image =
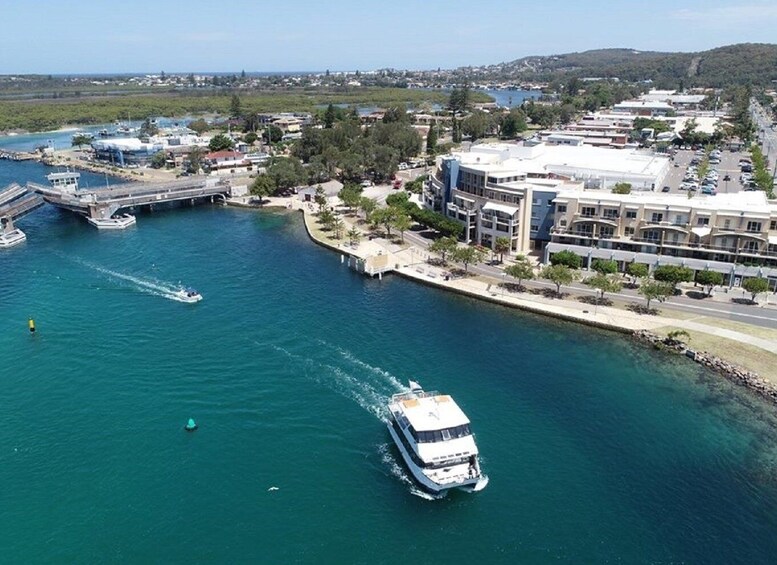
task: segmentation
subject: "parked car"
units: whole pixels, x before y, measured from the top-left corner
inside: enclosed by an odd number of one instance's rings
[[[702,187],[701,189],[701,193],[707,195],[716,195],[717,191],[713,188],[709,187]]]
[[[662,188],[662,192],[666,193],[671,191],[670,186],[665,186]]]

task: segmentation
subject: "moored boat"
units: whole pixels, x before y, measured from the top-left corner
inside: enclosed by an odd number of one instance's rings
[[[451,397],[434,392],[424,392],[418,383],[410,381],[410,388],[408,392],[393,395],[388,406],[390,417],[387,424],[389,431],[414,479],[425,489],[433,493],[438,493],[456,488],[472,492],[480,491],[488,484],[488,477],[482,473],[476,444],[470,428],[470,421],[461,409]]]
[[[26,239],[26,235],[19,229],[18,228],[5,232],[0,230],[0,248],[8,248],[23,243]]]
[[[104,229],[117,230],[126,228],[136,224],[136,217],[130,214],[122,214],[120,215],[115,215],[109,218],[87,218],[87,221],[92,225],[99,229]]]

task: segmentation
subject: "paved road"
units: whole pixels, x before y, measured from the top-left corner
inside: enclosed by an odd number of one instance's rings
[[[705,316],[741,322],[768,328],[777,328],[777,309],[771,308],[763,308],[733,303],[714,302],[709,299],[702,300],[690,298],[684,295],[671,298],[661,305],[661,309],[674,310]],[[483,264],[470,266],[469,270],[474,273],[499,279],[504,277],[503,271],[496,267]],[[406,241],[420,247],[426,248],[432,241],[415,232],[405,232]],[[619,295],[621,299],[634,300],[641,303],[645,300],[635,290],[625,289]],[[598,292],[580,283],[575,283],[566,288],[571,288],[577,293],[594,295]],[[533,288],[555,288],[555,285],[547,281],[536,280],[524,284]],[[732,290],[732,297],[741,297],[741,290]]]
[[[752,99],[750,108],[753,121],[755,122],[757,134],[761,141],[761,146],[770,163],[774,163],[777,158],[777,128],[772,126],[773,118],[756,100]]]

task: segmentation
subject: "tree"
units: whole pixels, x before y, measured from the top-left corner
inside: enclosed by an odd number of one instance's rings
[[[465,273],[469,272],[467,267],[471,264],[476,264],[482,262],[485,257],[484,253],[475,247],[471,246],[467,246],[465,247],[458,247],[451,252],[451,256],[453,260],[461,263],[464,265]]]
[[[315,192],[314,199],[315,203],[319,206],[319,214],[323,213],[327,206],[328,202],[325,192],[322,186],[318,185]]]
[[[343,204],[348,207],[350,211],[359,206],[361,200],[362,188],[360,185],[352,184],[347,184],[338,192],[338,196]]]
[[[234,148],[234,143],[232,139],[226,135],[220,133],[213,137],[209,143],[208,147],[211,151],[215,152],[225,150],[230,150]]]
[[[204,119],[201,118],[196,120],[192,121],[187,125],[188,129],[193,131],[200,136],[204,133],[210,129],[210,127]]]
[[[266,169],[266,174],[272,177],[278,189],[283,190],[287,190],[305,183],[307,179],[307,174],[301,162],[296,157],[278,157],[272,159]]]
[[[334,105],[330,103],[327,107],[326,111],[324,115],[324,126],[326,129],[330,129],[333,127],[336,117],[336,111]]]
[[[638,291],[647,301],[646,307],[650,311],[650,302],[653,300],[657,300],[660,302],[664,302],[668,296],[672,294],[674,290],[674,286],[670,283],[658,281],[653,281],[646,278],[642,280],[642,282]]]
[[[617,194],[630,194],[632,187],[631,183],[620,182],[615,184],[612,190],[612,193]]]
[[[187,157],[186,164],[186,171],[190,174],[199,174],[201,169],[203,156],[203,152],[202,148],[195,146],[190,151]]]
[[[461,143],[462,139],[461,122],[454,117],[452,120],[452,143]]]
[[[400,122],[409,122],[409,117],[406,108],[403,103],[398,105],[392,106],[386,109],[382,120],[384,124]]]
[[[265,128],[262,137],[266,143],[276,143],[282,140],[283,136],[283,131],[278,127],[274,125],[270,124]]]
[[[237,94],[233,94],[231,99],[230,106],[230,115],[235,118],[239,118],[242,114],[241,107],[241,100]]]
[[[393,227],[400,233],[401,241],[404,244],[404,232],[409,229],[412,225],[412,220],[408,214],[401,210],[397,210],[396,215],[393,220]]]
[[[475,111],[461,122],[461,132],[471,137],[472,141],[485,137],[490,132],[493,127],[494,123],[493,119],[490,114],[482,111]]]
[[[153,123],[151,122],[150,118],[146,118],[142,124],[140,128],[138,137],[142,138],[145,137],[150,137],[156,135],[159,131],[158,127]]]
[[[552,264],[543,268],[540,275],[541,277],[549,280],[556,285],[556,294],[561,297],[561,286],[570,284],[577,278],[577,274],[576,270],[564,264]]]
[[[166,153],[162,150],[161,150],[153,154],[149,162],[150,166],[155,169],[159,169],[164,168],[166,163],[167,157]]]
[[[503,260],[504,253],[509,253],[511,245],[511,241],[509,237],[500,236],[495,239],[494,246],[494,252],[499,255],[500,262],[504,261]]]
[[[763,278],[747,278],[742,283],[742,288],[751,294],[751,299],[754,303],[758,294],[768,291],[769,287],[767,279]]]
[[[338,216],[334,216],[333,221],[332,219],[331,227],[334,232],[334,237],[339,240],[342,236],[345,225],[342,219]]]
[[[582,257],[571,251],[567,250],[563,250],[553,254],[550,258],[551,265],[563,265],[573,269],[580,269],[582,266]]]
[[[518,280],[518,286],[522,288],[522,280],[530,280],[534,278],[534,271],[532,266],[528,259],[522,257],[513,264],[505,268],[504,272],[509,276]]]
[[[638,278],[646,278],[649,273],[649,269],[646,264],[633,262],[627,266],[627,273],[634,278],[632,281],[634,284]]]
[[[592,269],[598,273],[605,275],[617,273],[618,269],[617,262],[613,260],[594,259],[592,262]]]
[[[426,152],[430,155],[436,155],[438,137],[437,132],[437,128],[436,124],[431,124],[428,131],[426,141]]]
[[[370,217],[372,213],[376,208],[377,204],[376,200],[368,197],[361,197],[358,204],[358,208],[364,213],[365,219],[369,221]]]
[[[83,134],[78,134],[72,137],[71,146],[77,146],[80,150],[83,145],[89,145],[91,141],[91,137],[87,135]]]
[[[458,113],[465,112],[469,106],[470,98],[470,93],[468,85],[461,88],[454,88],[451,92],[449,99],[448,106],[449,110],[454,113]]]
[[[453,252],[457,247],[457,242],[455,238],[449,237],[442,237],[435,240],[428,248],[429,251],[440,255],[443,264],[446,264],[446,256]]]
[[[599,301],[603,300],[605,293],[616,293],[620,291],[622,287],[622,283],[613,276],[602,273],[598,273],[590,278],[585,282],[593,288],[598,290],[600,294]]]
[[[687,267],[672,265],[663,265],[656,268],[653,273],[653,278],[657,281],[669,283],[674,291],[679,282],[690,282],[693,278],[693,270]]]
[[[370,216],[370,222],[376,226],[382,226],[386,231],[387,236],[391,238],[391,229],[393,226],[398,213],[398,209],[393,207],[388,207],[386,208],[380,208],[375,210]]]
[[[318,218],[320,223],[327,229],[331,230],[335,219],[335,216],[331,209],[324,207],[319,213]]]
[[[250,192],[251,194],[259,197],[261,204],[263,197],[271,195],[274,193],[277,188],[273,178],[266,174],[261,174],[256,177],[250,188]]]
[[[683,330],[674,330],[667,333],[667,338],[671,344],[684,344],[685,340],[690,341],[690,335],[687,331]]]
[[[361,237],[361,233],[356,227],[352,227],[346,234],[349,240],[350,245],[353,246],[358,243]]]
[[[513,138],[527,129],[526,116],[524,112],[519,108],[514,108],[503,118],[500,131],[500,135],[504,138]]]
[[[248,145],[252,145],[257,141],[258,137],[257,134],[252,131],[249,132],[244,135],[244,140]]]
[[[695,282],[701,285],[704,289],[707,296],[710,296],[713,287],[723,284],[724,278],[722,273],[706,270],[696,272]]]

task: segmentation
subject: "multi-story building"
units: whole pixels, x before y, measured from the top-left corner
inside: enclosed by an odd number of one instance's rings
[[[649,190],[662,182],[669,169],[669,161],[666,157],[584,146],[551,146],[541,143],[531,146],[508,144],[485,144],[474,146],[470,152],[455,153],[438,159],[438,167],[426,188],[423,197],[427,207],[441,212],[465,225],[463,240],[493,248],[498,237],[509,237],[511,253],[525,253],[532,249],[541,249],[550,239],[550,229],[553,224],[553,200],[559,190],[581,190],[585,186],[610,187],[619,182],[629,182],[635,190]]]
[[[679,264],[698,270],[708,269],[726,274],[732,283],[736,277],[757,275],[768,277],[777,285],[777,201],[769,201],[761,191],[691,197],[650,193],[615,194],[601,191],[562,191],[554,199],[554,216],[550,242],[545,248],[544,259],[547,263],[552,254],[562,250],[570,250],[579,254],[588,262],[596,258],[616,260],[622,270],[631,262],[644,263],[651,267],[661,264]]]

